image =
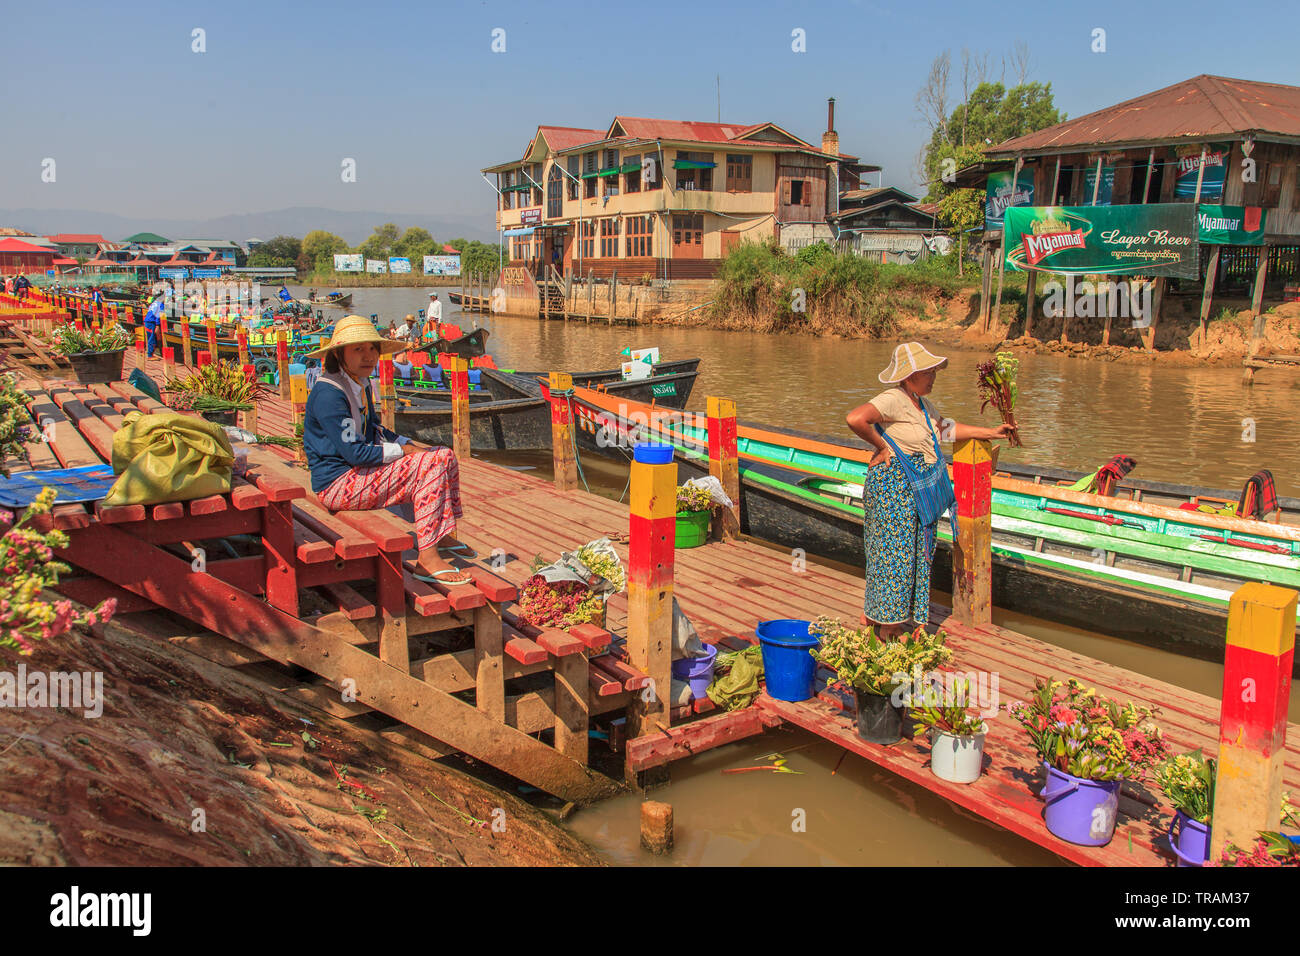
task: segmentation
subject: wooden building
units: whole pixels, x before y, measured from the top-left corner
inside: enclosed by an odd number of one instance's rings
[[[845,191],[839,198],[839,211],[827,217],[835,233],[839,249],[885,262],[908,263],[923,259],[937,251],[946,251],[949,241],[937,224],[934,205],[918,206],[914,197],[893,186]]]
[[[1213,204],[1263,210],[1266,228],[1262,246],[1199,245],[1203,327],[1215,289],[1229,283],[1251,291],[1255,314],[1260,315],[1266,286],[1275,288],[1296,278],[1300,264],[1300,87],[1206,75],[1200,76],[1002,143],[987,150],[984,162],[960,171],[957,185],[984,189],[995,172],[1027,186],[1032,179],[1032,200],[1016,205],[1071,206],[1177,203]],[[984,233],[985,264],[996,265],[1002,236],[1000,227]]]
[[[827,216],[837,212],[840,192],[858,188],[862,171],[876,170],[839,151],[838,134],[833,130],[833,99],[828,109],[828,125],[820,149],[772,123],[748,125],[677,121],[618,116],[604,129],[540,126],[519,159],[489,167],[482,173],[495,176],[498,227],[507,241],[510,266],[539,278],[548,275],[670,279],[712,277],[725,253],[742,240],[834,238]]]
[[[17,238],[0,238],[0,275],[32,274],[43,273],[54,268],[54,262],[57,252],[48,248],[30,243]]]

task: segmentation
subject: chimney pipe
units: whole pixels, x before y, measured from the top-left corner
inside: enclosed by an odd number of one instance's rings
[[[834,97],[828,98],[828,121],[827,132],[834,132],[834,107],[835,101]]]

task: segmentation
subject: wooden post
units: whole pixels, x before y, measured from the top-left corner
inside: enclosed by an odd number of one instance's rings
[[[298,373],[289,376],[290,384],[291,418],[295,436],[298,432],[298,426],[302,425],[305,417],[305,407],[308,395],[305,374]],[[296,450],[295,461],[303,464],[306,460],[303,448],[301,446]]]
[[[1289,697],[1293,662],[1297,591],[1258,582],[1247,582],[1234,593],[1230,602],[1219,734],[1218,762],[1211,833],[1211,861],[1218,860],[1229,843],[1250,851],[1258,830],[1279,830]]]
[[[1103,155],[1099,154],[1095,172],[1094,187],[1090,205],[1095,206],[1099,197],[1099,191],[1102,174]]]
[[[202,368],[212,363],[213,359],[212,354],[207,350],[199,350],[196,355],[197,368]]]
[[[981,267],[982,271],[980,304],[977,323],[981,331],[986,330],[989,318],[991,304],[989,298],[992,287],[992,255],[990,247],[985,242],[981,254]]]
[[[381,424],[389,430],[393,430],[395,423],[395,390],[393,358],[389,355],[383,355],[379,361],[379,372],[381,399]]]
[[[1216,282],[1221,250],[1221,246],[1215,245],[1212,250],[1206,273],[1200,312],[1199,341],[1199,347],[1205,349],[1207,342],[1207,325],[1209,314],[1212,304],[1213,293]]]
[[[1150,325],[1141,332],[1144,343],[1145,350],[1149,352],[1154,351],[1154,337],[1163,306],[1166,278],[1162,276],[1155,279],[1151,320]]]
[[[998,323],[1000,328],[1000,308],[1004,282],[1006,254],[1006,234],[1005,213],[1004,209],[1003,218],[1003,225],[999,249],[998,276],[996,297],[991,321],[985,331],[991,331],[993,323]],[[1023,158],[1018,155],[1013,170],[1009,208],[1015,205],[1015,197],[1019,174],[1023,165]],[[885,255],[882,251],[882,262]]]
[[[165,346],[161,348],[164,379],[171,379],[173,376],[174,348]]]
[[[1268,264],[1268,245],[1259,246],[1259,260],[1253,293],[1251,307],[1254,323],[1249,351],[1252,356],[1256,350],[1258,340],[1262,338],[1265,330],[1266,322],[1262,309],[1263,296]]]
[[[220,362],[220,355],[217,344],[216,321],[209,317],[205,322],[207,337],[208,347],[214,362]]]
[[[182,318],[180,321],[182,345],[182,358],[184,366],[188,369],[193,367],[193,355],[191,339],[191,328],[189,322]]]
[[[146,365],[145,348],[146,350],[145,333],[145,329],[141,326],[135,328],[135,340],[136,368],[143,370]]]
[[[287,333],[283,330],[278,330],[276,334],[276,347],[280,398],[286,401],[290,399],[289,364]]]
[[[1037,270],[1029,269],[1026,273],[1026,295],[1025,299],[1026,315],[1024,329],[1022,334],[1027,337],[1031,336],[1036,307],[1036,290]]]
[[[458,460],[467,460],[471,455],[469,409],[468,364],[466,359],[454,356],[451,360],[447,375],[451,390],[451,399],[453,426],[453,450]]]
[[[615,269],[612,274],[610,281],[609,300],[610,300],[609,315],[609,324],[612,325],[617,314],[617,270]]]
[[[634,698],[628,709],[628,731],[630,739],[657,732],[670,724],[673,590],[677,467],[675,463],[651,464],[634,460],[631,466],[630,485],[627,638],[628,662],[651,678],[650,684]]]
[[[249,364],[249,360],[248,337],[247,332],[242,326],[236,330],[236,341],[237,345],[238,361],[241,367]]]
[[[1150,185],[1154,166],[1155,148],[1153,147],[1149,150],[1148,166],[1145,179],[1142,203],[1146,204],[1148,200]]]
[[[242,428],[254,434],[258,434],[258,413],[255,401],[252,408],[241,412]],[[244,364],[242,369],[246,378],[249,382],[256,382],[256,369],[254,365]]]
[[[952,550],[953,582],[953,616],[965,624],[991,624],[991,579],[992,575],[991,530],[992,450],[988,440],[966,439],[956,443],[953,459],[953,476],[956,495],[956,525]]]
[[[722,540],[732,540],[738,536],[740,529],[740,509],[741,491],[738,468],[736,403],[728,399],[710,396],[706,399],[709,466],[710,475],[719,479],[724,491],[733,503],[732,508],[717,510],[717,521],[718,537]]]
[[[550,372],[548,384],[551,408],[554,484],[558,491],[571,491],[577,488],[577,468],[573,429],[574,425],[571,396],[573,385],[571,373]]]
[[[1063,318],[1063,324],[1059,342],[1068,343],[1068,323],[1073,314],[1075,302],[1075,276],[1068,273],[1065,277],[1066,282]]]
[[[673,847],[673,810],[670,804],[657,801],[643,801],[641,809],[640,845],[654,854],[661,854],[671,851]]]

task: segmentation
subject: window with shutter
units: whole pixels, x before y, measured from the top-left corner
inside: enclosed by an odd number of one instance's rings
[[[1277,206],[1280,199],[1283,165],[1277,161],[1264,164],[1263,193],[1261,204],[1264,208],[1273,208]]]

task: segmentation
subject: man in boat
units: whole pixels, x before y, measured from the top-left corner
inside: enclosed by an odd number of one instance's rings
[[[281,301],[287,303],[292,301],[292,296],[284,285],[282,285],[277,294]]]
[[[430,302],[428,308],[428,316],[431,321],[438,325],[442,324],[442,307],[436,292],[429,292]]]
[[[145,314],[143,320],[143,325],[146,331],[147,357],[152,358],[156,347],[161,351],[159,339],[159,332],[164,305],[164,295],[160,292],[155,297]]]
[[[437,546],[454,532],[456,520],[462,516],[457,459],[450,448],[432,448],[399,435],[381,425],[369,381],[381,355],[403,351],[403,343],[383,339],[369,319],[351,314],[336,324],[330,344],[307,355],[322,360],[324,369],[308,397],[305,413],[303,440],[315,494],[323,506],[331,510],[371,510],[408,502],[413,503],[420,562],[437,557]]]

